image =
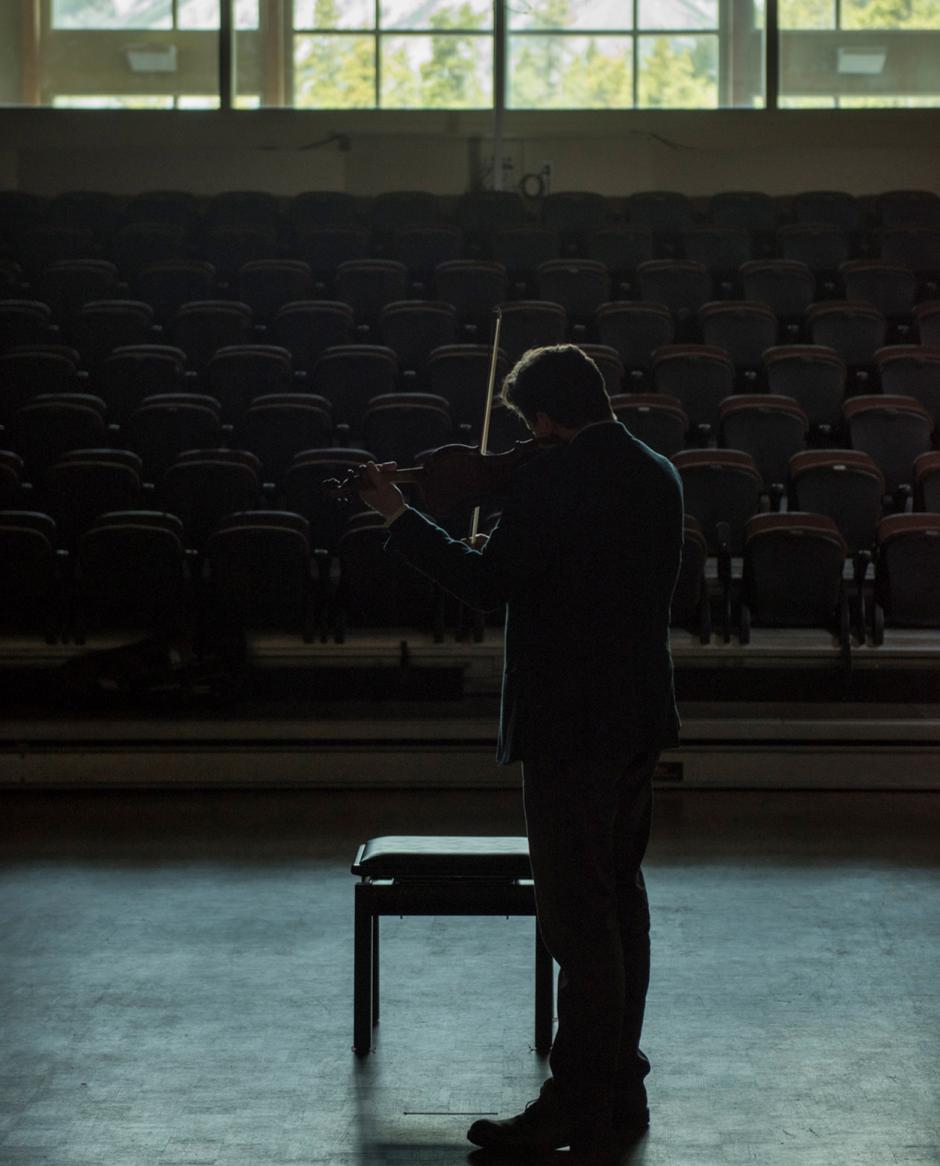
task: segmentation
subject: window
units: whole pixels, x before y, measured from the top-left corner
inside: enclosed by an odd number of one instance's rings
[[[235,0],[236,108],[291,106],[303,109],[489,109],[503,103],[508,110],[590,110],[760,108],[765,104],[766,0]],[[219,0],[0,0],[0,43],[31,46],[0,78],[0,101],[91,108],[211,108],[219,106]],[[771,99],[786,109],[940,106],[940,0],[777,0],[772,34],[779,58],[778,85]],[[31,42],[30,5],[38,18],[37,35]],[[496,43],[496,29],[505,30],[505,45]]]
[[[337,108],[489,108],[493,102],[493,39],[492,4],[484,0],[379,0],[297,0],[294,7],[293,104],[300,107]]]

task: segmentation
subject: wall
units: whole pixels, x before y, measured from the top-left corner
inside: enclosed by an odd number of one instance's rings
[[[424,188],[451,195],[469,187],[472,138],[480,139],[481,156],[492,155],[490,115],[476,113],[308,112],[274,109],[235,113],[92,112],[0,108],[0,183],[51,195],[63,189],[102,188],[128,194],[141,189],[180,187],[204,193],[233,188],[262,188],[286,195],[305,189],[346,189],[363,196],[387,189]],[[940,152],[936,147],[938,110],[787,111],[520,113],[506,115],[504,155],[512,159],[514,178],[553,162],[553,189],[594,189],[613,196],[641,189],[666,188],[699,195],[722,189],[756,188],[780,195],[803,189],[836,188],[860,194],[905,187],[940,190]],[[334,131],[349,134],[351,149],[309,147]]]

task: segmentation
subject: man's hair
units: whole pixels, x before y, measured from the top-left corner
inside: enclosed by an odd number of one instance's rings
[[[501,400],[532,426],[537,412],[542,412],[559,424],[573,428],[612,417],[610,400],[602,374],[596,363],[576,345],[563,344],[529,349],[519,360],[505,378],[501,392]]]

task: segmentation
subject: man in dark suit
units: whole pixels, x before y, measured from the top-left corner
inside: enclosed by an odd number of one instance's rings
[[[660,750],[679,743],[669,642],[669,608],[682,550],[683,508],[680,480],[670,462],[633,437],[614,417],[602,375],[592,360],[572,344],[528,351],[504,381],[502,400],[521,415],[536,438],[550,444],[517,471],[497,526],[479,550],[453,538],[406,503],[390,479],[391,466],[368,465],[363,500],[387,518],[390,548],[473,607],[486,610],[507,604],[498,760],[523,763],[524,803],[540,930],[560,969],[557,1032],[550,1058],[552,1075],[522,1114],[502,1121],[477,1120],[467,1134],[478,1145],[514,1153],[564,1147],[604,1156],[648,1125],[645,1084],[650,1065],[639,1045],[649,973],[649,909],[641,865],[650,832],[652,775]]]

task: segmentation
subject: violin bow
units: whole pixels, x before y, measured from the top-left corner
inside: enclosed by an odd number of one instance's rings
[[[500,307],[496,306],[495,311],[496,316],[488,377],[487,392],[481,432],[480,451],[481,455],[485,455],[488,451],[490,424],[493,405],[496,376],[498,361],[500,333],[502,316]],[[475,538],[479,531],[481,508],[479,504],[473,508],[469,536],[471,541]]]

